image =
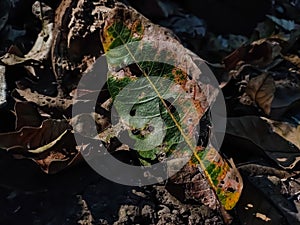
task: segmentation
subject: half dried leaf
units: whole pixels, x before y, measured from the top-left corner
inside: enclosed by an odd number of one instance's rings
[[[215,190],[225,209],[229,210],[233,208],[239,197],[242,187],[241,179],[236,180],[236,175],[231,168],[215,149],[210,149],[204,160],[198,154],[199,147],[194,139],[196,126],[201,118],[215,98],[216,89],[209,84],[201,81],[202,76],[206,76],[197,67],[195,63],[204,63],[201,59],[186,49],[165,29],[155,25],[131,8],[118,3],[106,20],[104,28],[100,35],[107,58],[110,70],[108,80],[108,86],[121,122],[128,128],[129,137],[135,141],[133,148],[137,150],[143,164],[147,165],[144,159],[157,160],[161,154],[170,155],[172,159],[184,158],[188,155],[194,155],[194,164],[200,167],[206,176],[210,184]],[[207,172],[207,160],[216,170]],[[132,70],[130,66],[123,69],[124,65],[136,65],[137,70]],[[219,178],[226,181],[226,185],[221,185]],[[214,165],[215,158],[220,163]],[[161,63],[160,58],[164,62],[168,61],[171,63]],[[173,81],[168,83],[165,79]],[[187,74],[191,74],[190,78]]]

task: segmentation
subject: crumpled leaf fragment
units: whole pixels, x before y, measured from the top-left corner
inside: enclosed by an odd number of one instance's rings
[[[92,66],[95,61],[103,52],[103,50],[99,38],[99,29],[101,29],[104,22],[105,14],[109,13],[114,4],[114,0],[106,0],[97,2],[92,2],[85,0],[77,0],[75,1],[68,0],[62,1],[56,12],[54,34],[53,33],[54,38],[51,50],[52,67],[58,83],[58,96],[66,96],[75,88],[83,73]]]
[[[257,35],[259,39],[261,39],[269,37],[274,33],[275,27],[274,23],[268,19],[266,20],[261,22],[257,24],[256,29],[255,27],[255,31],[257,32],[256,36]]]
[[[102,131],[106,132],[108,127],[110,124],[108,119],[104,116],[94,112],[92,113],[82,113],[72,118],[71,117],[70,124],[72,125],[73,129],[77,134],[81,134],[82,136],[92,138],[97,138],[93,135],[95,135],[94,130],[96,125],[97,132],[102,133]],[[104,134],[102,134],[98,136],[102,136]]]
[[[209,33],[209,42],[207,48],[214,51],[223,51],[229,53],[232,51],[233,51],[241,46],[245,45],[248,41],[248,38],[244,36],[240,35],[228,34],[230,35],[215,35],[211,33]]]
[[[275,81],[276,86],[276,90],[273,101],[271,107],[271,111],[270,115],[272,119],[279,120],[281,120],[284,115],[289,112],[294,111],[296,112],[299,106],[300,94],[300,88],[299,84],[297,80],[291,79],[287,79],[279,80]]]
[[[245,91],[258,106],[263,109],[264,112],[269,115],[271,111],[271,105],[274,98],[275,90],[276,89],[274,80],[271,76],[266,73],[251,79],[248,84]]]
[[[32,7],[32,11],[35,16],[39,18],[42,22],[42,30],[39,34],[32,49],[25,55],[22,57],[12,54],[8,53],[1,57],[0,59],[4,64],[9,65],[23,64],[28,62],[33,61],[41,62],[47,58],[51,49],[53,38],[53,31],[54,13],[52,9],[44,3],[36,1]]]

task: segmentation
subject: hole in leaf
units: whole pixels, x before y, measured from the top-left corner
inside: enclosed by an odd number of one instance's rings
[[[148,129],[149,132],[153,132],[155,128],[153,126],[149,126]]]
[[[139,129],[135,129],[131,131],[133,135],[139,135],[140,134],[140,130]]]
[[[226,190],[229,192],[235,193],[234,192],[236,191],[232,188],[230,187]]]
[[[173,106],[172,103],[167,100],[164,100],[171,113],[175,113],[176,111],[176,107]]]
[[[130,112],[130,116],[135,116],[136,114],[136,109],[131,109]]]

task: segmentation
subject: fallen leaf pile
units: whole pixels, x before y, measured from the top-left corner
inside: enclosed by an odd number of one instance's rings
[[[104,146],[113,157],[124,153],[129,164],[146,167],[159,162],[166,162],[166,173],[171,176],[164,184],[167,191],[183,204],[197,204],[206,210],[208,216],[217,214],[215,224],[296,224],[300,222],[300,112],[299,108],[300,98],[300,5],[286,0],[263,3],[257,17],[252,20],[247,9],[233,0],[229,6],[218,1],[203,1],[201,10],[194,10],[192,1],[148,0],[143,3],[133,0],[119,2],[112,0],[64,0],[52,2],[42,1],[32,2],[23,27],[13,23],[14,13],[22,3],[15,1],[0,1],[0,6],[7,9],[4,14],[0,12],[0,128],[0,149],[5,157],[12,157],[15,163],[30,162],[50,177],[84,163],[83,158],[106,157],[100,146]],[[224,131],[211,127],[210,108],[216,99],[219,89],[224,93],[227,112],[225,137],[220,153],[210,140],[215,135],[224,135]],[[212,70],[219,83],[219,88],[202,81],[202,75],[197,69],[199,63]],[[222,18],[230,11],[233,16],[218,22],[204,11],[221,5],[226,7],[219,13]],[[251,29],[247,30],[238,24],[228,32],[222,24],[239,16]],[[106,55],[108,74],[99,75],[96,61]],[[133,145],[121,142],[122,134],[135,141]],[[199,123],[201,144],[194,140],[198,133],[195,129]],[[87,79],[92,85],[77,86],[81,79]],[[16,184],[10,185],[0,180],[0,186],[11,188]],[[71,111],[75,108],[83,109],[77,116]],[[97,84],[100,80],[105,83],[100,91]],[[173,64],[155,61],[155,59],[162,59]],[[247,8],[255,8],[254,3],[249,3]],[[111,115],[114,109],[117,113],[116,119]],[[178,173],[176,167],[185,162]],[[136,85],[144,88],[142,93]],[[168,78],[173,84],[165,82]],[[96,126],[97,134],[92,131]],[[204,224],[204,220],[195,224]],[[97,99],[96,103],[90,99]]]

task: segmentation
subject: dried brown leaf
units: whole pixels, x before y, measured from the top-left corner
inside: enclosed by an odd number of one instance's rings
[[[49,119],[44,121],[40,127],[24,127],[19,130],[15,132],[4,133],[0,134],[0,148],[9,150],[10,148],[18,147],[22,148],[25,152],[31,149],[35,149],[48,144],[60,136],[66,130],[71,128],[67,121],[63,120],[55,120]]]
[[[246,93],[250,96],[253,101],[255,101],[258,106],[263,109],[263,110],[266,114],[270,114],[271,110],[271,105],[274,98],[275,90],[276,89],[274,79],[266,73],[251,79],[248,84],[246,89]]]
[[[44,172],[49,173],[56,173],[68,166],[75,164],[81,158],[80,154],[76,149],[76,143],[74,136],[71,132],[71,126],[64,120],[57,120],[47,119],[38,127],[34,127],[26,126],[15,132],[4,133],[0,134],[0,148],[5,149],[17,159],[24,159],[22,158],[30,159],[37,163]],[[17,109],[18,113],[22,112],[22,109],[18,109],[21,105],[28,104],[26,103],[18,103]],[[28,120],[27,123],[32,119],[29,115],[25,115],[24,120]],[[30,112],[30,110],[26,109],[25,112]],[[24,107],[29,107],[29,105]]]
[[[40,94],[36,92],[33,92],[29,89],[22,90],[20,89],[16,89],[17,92],[24,98],[29,102],[32,102],[42,107],[57,108],[64,110],[68,109],[73,103],[74,102],[70,99],[61,98],[57,97],[52,97]]]

